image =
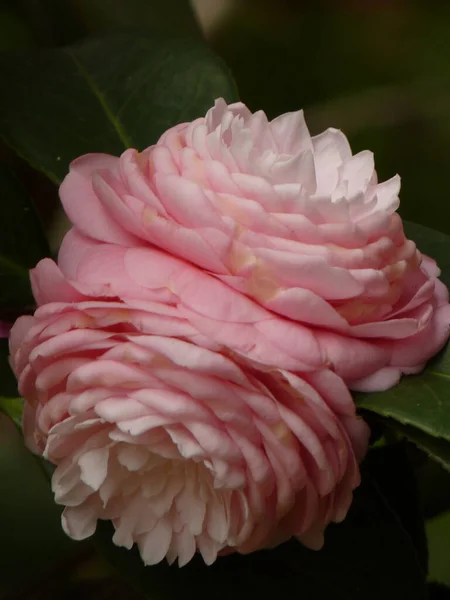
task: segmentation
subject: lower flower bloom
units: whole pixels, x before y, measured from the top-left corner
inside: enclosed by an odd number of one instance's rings
[[[34,315],[19,318],[11,332],[11,362],[25,400],[24,433],[29,446],[56,466],[52,481],[56,501],[65,506],[62,519],[66,533],[77,540],[93,535],[98,519],[112,520],[115,530],[113,543],[129,548],[136,543],[145,564],[154,564],[164,559],[184,565],[199,551],[208,565],[220,554],[232,551],[246,553],[279,543],[294,536],[310,548],[321,548],[325,526],[344,519],[359,481],[358,463],[366,451],[369,429],[356,415],[351,396],[341,378],[326,368],[308,372],[301,376],[282,369],[260,370],[252,362],[226,351],[197,330],[175,307],[163,302],[125,302],[76,291],[51,261],[43,261],[33,274],[34,291],[47,287],[47,299]]]

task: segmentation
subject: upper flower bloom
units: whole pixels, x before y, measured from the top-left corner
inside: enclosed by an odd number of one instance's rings
[[[128,246],[142,245],[147,242],[200,267],[272,311],[308,326],[381,343],[390,352],[397,352],[397,363],[407,372],[417,371],[447,341],[450,318],[446,288],[437,279],[439,271],[431,260],[422,258],[414,243],[406,238],[398,210],[399,176],[378,184],[372,153],[365,151],[353,156],[346,137],[334,128],[311,138],[301,112],[285,114],[269,123],[263,111],[252,114],[241,102],[228,106],[220,99],[205,117],[167,130],[157,144],[140,153],[130,148],[119,158],[106,155],[88,155],[75,161],[61,187],[61,198],[69,218],[80,231],[96,240]],[[386,372],[357,383],[362,390],[387,388],[398,380],[399,370]]]

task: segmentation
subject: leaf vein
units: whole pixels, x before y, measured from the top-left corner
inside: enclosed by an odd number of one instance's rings
[[[446,379],[450,379],[450,375],[449,374],[433,371],[429,370],[425,373],[434,376],[440,377]]]
[[[111,109],[104,95],[98,87],[89,73],[84,67],[83,65],[71,51],[67,47],[63,51],[71,58],[79,71],[98,100],[105,113],[106,117],[111,123],[119,138],[126,148],[130,148],[134,145],[131,140],[124,130],[122,125]]]

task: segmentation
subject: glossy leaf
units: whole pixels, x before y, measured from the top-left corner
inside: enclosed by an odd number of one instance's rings
[[[381,458],[371,458],[363,469],[363,483],[356,493],[354,503],[346,520],[340,525],[331,526],[327,531],[324,549],[318,552],[309,551],[294,540],[272,550],[266,550],[245,556],[234,555],[220,558],[211,567],[206,567],[198,556],[180,570],[176,565],[169,567],[165,562],[153,567],[144,566],[135,548],[131,551],[112,545],[112,528],[107,522],[100,523],[94,539],[98,548],[123,576],[128,578],[150,598],[160,600],[183,597],[187,590],[195,590],[195,597],[199,600],[210,599],[225,600],[263,597],[325,599],[332,597],[338,600],[397,600],[401,598],[416,600],[425,599],[425,575],[418,550],[412,541],[418,536],[408,531],[407,524],[414,520],[414,529],[422,526],[413,519],[420,518],[411,514],[403,521],[384,495],[386,471],[390,471],[390,496],[399,493],[398,505],[403,505],[406,497],[408,511],[413,511],[416,503],[402,473],[398,477],[398,462],[388,460],[384,453]]]
[[[356,394],[355,401],[359,408],[372,411],[385,417],[389,417],[405,425],[413,426],[431,436],[440,437],[450,442],[450,349],[448,348],[433,360],[421,374],[412,376],[405,376],[401,379],[400,383],[387,391],[363,394]]]
[[[45,238],[31,202],[26,191],[13,173],[4,166],[0,164],[0,221],[3,225],[0,236],[0,318],[7,320],[9,316],[15,317],[34,303],[29,279],[29,268],[33,267],[42,258],[49,255],[49,249]]]
[[[422,461],[415,467],[418,485],[422,502],[423,515],[425,519],[431,519],[441,514],[450,510],[450,473],[448,469],[450,464],[450,460],[448,460],[447,465],[443,466],[439,461],[444,453],[444,449],[440,449],[431,456],[432,452],[428,445],[426,440],[421,447],[430,455],[430,459]],[[435,441],[440,442],[439,438],[431,438],[431,441]],[[446,455],[449,456],[448,450]],[[421,443],[418,440],[417,444]]]
[[[426,526],[429,543],[430,553],[429,576],[431,580],[440,582],[450,587],[450,571],[449,567],[450,545],[450,511],[429,520]]]
[[[55,504],[50,487],[38,462],[24,446],[22,437],[10,421],[0,413],[0,511],[2,552],[0,564],[0,598],[31,598],[30,592],[22,595],[22,588],[43,577],[55,577],[54,568],[83,550],[83,546],[72,541],[64,533],[61,527],[61,508]]]
[[[393,427],[400,434],[413,443],[441,465],[445,469],[450,472],[450,441],[430,435],[417,428],[403,425],[397,422]]]
[[[0,74],[3,84],[0,100],[0,131],[8,143],[33,166],[44,172],[55,182],[59,182],[66,173],[71,160],[85,153],[100,152],[119,154],[128,147],[143,149],[156,142],[160,135],[170,126],[202,116],[220,95],[230,101],[237,98],[234,84],[225,66],[201,43],[183,39],[171,38],[155,33],[104,35],[72,47],[0,57]]]
[[[15,424],[20,430],[21,427],[23,407],[23,399],[21,398],[0,397],[0,411],[7,415]]]

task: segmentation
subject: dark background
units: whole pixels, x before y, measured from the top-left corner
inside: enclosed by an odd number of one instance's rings
[[[312,134],[331,126],[341,128],[348,135],[354,152],[364,149],[374,150],[380,181],[398,173],[402,176],[401,213],[404,218],[450,233],[450,0],[238,0],[227,2],[212,0],[197,2],[207,41],[231,68],[243,101],[253,110],[264,109],[270,118],[287,111],[304,108]],[[66,539],[59,526],[59,516],[42,472],[24,447],[13,425],[0,416],[0,498],[1,562],[0,597],[49,600],[59,598],[133,598],[131,591],[113,578],[107,565],[94,557],[89,544],[75,544]],[[150,23],[153,12],[166,10],[162,23],[190,36],[195,26],[176,1],[113,0],[107,19],[95,10],[96,0],[0,0],[0,51],[71,43],[89,32],[132,23],[145,3]],[[33,192],[37,208],[56,244],[65,226],[58,209],[56,188],[12,156],[6,147],[0,147],[0,162],[14,163]],[[428,521],[431,578],[450,584],[450,515],[444,514]],[[442,473],[421,467],[420,479],[425,496],[434,476],[442,479]],[[215,3],[224,9],[211,24]],[[28,487],[24,495],[24,481]]]

